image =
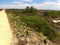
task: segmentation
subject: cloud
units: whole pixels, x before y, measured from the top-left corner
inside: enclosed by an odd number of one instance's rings
[[[58,2],[60,2],[60,0],[55,0]]]
[[[29,2],[33,2],[33,0],[21,0],[24,1]]]
[[[52,2],[44,2],[40,4],[33,4],[33,7],[40,9],[44,9],[53,10],[60,10],[60,3]]]
[[[24,2],[15,2],[17,1],[11,3],[15,3],[18,4],[16,3],[20,4]]]
[[[17,2],[21,1],[32,2],[34,1],[32,0],[14,0],[12,1],[17,1]]]
[[[27,6],[31,6],[28,4],[21,3],[19,4],[0,4],[0,8],[7,9],[13,9],[14,8],[19,9],[23,9],[27,7]]]
[[[26,8],[28,6],[32,6],[38,9],[42,9],[46,10],[44,9],[51,10],[60,10],[60,3],[58,2],[45,2],[37,4],[28,4],[20,2],[15,2],[12,4],[7,5],[9,4],[0,4],[0,8],[15,8],[19,9]]]
[[[52,1],[50,0],[44,0],[47,1]]]

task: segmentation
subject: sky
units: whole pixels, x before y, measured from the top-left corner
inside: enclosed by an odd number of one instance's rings
[[[8,9],[6,8],[11,9],[12,8],[23,9],[27,7],[27,6],[31,7],[32,5],[34,8],[41,9],[47,10],[45,9],[50,10],[60,10],[60,0],[0,0],[0,8],[4,8]]]

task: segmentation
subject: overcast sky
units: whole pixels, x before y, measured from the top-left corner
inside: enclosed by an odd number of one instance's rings
[[[56,10],[60,10],[60,0],[0,0],[0,8],[20,8],[18,9],[25,8],[27,6],[32,6],[38,9],[45,9]]]

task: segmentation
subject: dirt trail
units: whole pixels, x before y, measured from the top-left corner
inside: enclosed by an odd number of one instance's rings
[[[10,44],[12,40],[10,39],[13,38],[12,34],[8,20],[7,16],[5,12],[5,10],[1,10],[3,11],[0,11],[0,45],[12,45]]]

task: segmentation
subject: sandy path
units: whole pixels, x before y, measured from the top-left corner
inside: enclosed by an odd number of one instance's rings
[[[12,36],[12,34],[9,24],[7,16],[5,12],[5,10],[1,10],[3,11],[0,11],[0,45],[12,45],[9,43],[13,40],[11,40]]]

